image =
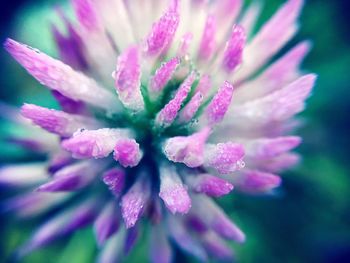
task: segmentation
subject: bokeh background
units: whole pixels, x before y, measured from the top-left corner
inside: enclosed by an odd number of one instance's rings
[[[312,97],[309,100],[307,109],[301,116],[305,121],[305,125],[297,132],[304,137],[304,144],[297,150],[304,156],[303,161],[299,166],[283,175],[284,181],[283,187],[274,196],[260,197],[244,196],[236,193],[219,201],[247,234],[247,242],[243,245],[233,245],[240,263],[281,263],[313,263],[343,263],[350,262],[350,160],[349,156],[350,140],[350,28],[350,0],[307,0],[301,19],[301,31],[289,46],[303,39],[311,39],[314,45],[312,51],[303,64],[304,71],[315,72],[320,76]],[[13,0],[0,2],[0,38],[2,43],[7,35],[36,47],[54,56],[56,55],[49,28],[57,19],[51,11],[52,7],[63,2],[58,0]],[[0,54],[0,100],[15,105],[21,105],[24,101],[48,107],[57,107],[47,90],[42,88],[1,49]],[[26,257],[20,262],[47,263],[91,263],[97,251],[91,228],[80,231],[73,236],[57,242]],[[21,221],[8,214],[0,214],[0,262],[11,262],[10,256],[12,251],[24,241],[38,221],[34,219],[27,221]],[[0,154],[0,163],[11,162],[20,162],[28,159],[20,149],[1,143]],[[147,262],[147,246],[144,237],[138,241],[134,251],[126,258],[125,262]],[[259,24],[266,20],[284,0],[265,0],[265,8]],[[0,119],[0,141],[14,128]],[[1,201],[10,195],[5,189],[0,189]],[[177,262],[192,262],[193,260],[179,255]]]

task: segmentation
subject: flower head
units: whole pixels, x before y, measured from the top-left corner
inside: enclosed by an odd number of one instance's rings
[[[38,133],[30,140],[36,144],[13,140],[23,146],[46,154],[47,162],[7,166],[0,169],[0,183],[15,186],[33,187],[37,190],[7,201],[6,208],[27,216],[40,213],[57,208],[47,223],[40,227],[20,250],[23,255],[89,224],[93,225],[97,242],[101,249],[99,262],[115,262],[132,248],[138,235],[141,218],[148,218],[151,223],[151,262],[170,262],[172,257],[171,240],[184,251],[206,262],[207,258],[229,259],[234,257],[225,240],[244,242],[245,235],[210,197],[219,197],[230,193],[233,189],[254,194],[270,192],[282,182],[276,173],[298,162],[298,156],[289,152],[300,144],[301,138],[289,135],[293,116],[302,111],[316,79],[314,74],[303,75],[298,68],[309,48],[308,42],[301,43],[275,61],[270,61],[297,31],[297,18],[303,4],[303,0],[288,0],[256,35],[251,34],[258,10],[254,4],[242,13],[242,0],[199,1],[191,0],[147,1],[93,0],[71,0],[78,23],[71,22],[61,13],[67,29],[66,35],[53,26],[53,33],[62,60],[55,59],[35,49],[10,39],[5,42],[5,48],[27,71],[43,85],[50,89],[61,106],[60,111],[26,103],[21,109],[21,115],[33,124],[55,135],[56,140]],[[18,116],[14,116],[21,125],[28,125]]]

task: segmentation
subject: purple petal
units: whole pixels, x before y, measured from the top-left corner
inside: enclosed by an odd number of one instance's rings
[[[127,230],[125,242],[124,247],[124,255],[127,255],[132,249],[135,245],[140,235],[138,226],[134,226],[134,227]]]
[[[279,176],[269,173],[259,171],[251,170],[244,170],[240,176],[236,184],[237,187],[241,190],[245,192],[254,193],[263,193],[268,192],[277,187],[280,186],[281,182],[281,178]]]
[[[121,139],[119,140],[118,140],[114,149],[114,159],[120,163],[123,167],[133,167],[138,165],[143,155],[138,143],[133,139]]]
[[[223,240],[214,233],[210,232],[203,236],[202,235],[202,239],[203,245],[210,254],[215,258],[221,260],[225,262],[233,262],[234,255],[232,249],[229,247],[227,245]]]
[[[73,157],[78,159],[89,158],[103,158],[107,157],[111,153],[112,153],[116,145],[118,140],[127,137],[128,131],[120,129],[113,129],[103,128],[105,129],[93,130],[84,130],[76,132],[73,137],[62,142],[62,147],[66,150],[72,153]]]
[[[113,200],[111,202],[107,204],[97,218],[94,223],[94,230],[97,241],[99,246],[102,246],[105,242],[107,240],[118,230],[119,226],[119,219],[117,214],[116,205]]]
[[[211,199],[203,195],[193,195],[192,199],[194,204],[192,212],[200,218],[214,231],[222,237],[228,239],[241,243],[245,241],[245,236],[243,232],[226,216],[222,209],[215,204]]]
[[[163,90],[166,85],[172,77],[180,63],[180,59],[178,57],[174,57],[165,63],[160,66],[156,71],[154,76],[151,78],[150,83],[150,91],[153,92],[159,92]]]
[[[65,193],[61,193],[53,194],[47,193],[29,192],[31,193],[22,194],[9,199],[1,203],[0,210],[1,213],[11,212],[15,212],[17,216],[21,218],[25,218],[37,216],[51,209],[56,207],[65,201],[70,195]]]
[[[219,197],[225,195],[229,193],[233,190],[234,186],[230,183],[218,177],[208,174],[200,174],[196,176],[186,176],[187,180],[186,181],[191,187],[195,192],[204,193],[208,195],[208,196]]]
[[[236,24],[233,28],[229,41],[226,43],[226,47],[224,52],[223,65],[223,69],[228,73],[230,73],[234,71],[242,62],[242,57],[244,45],[245,45],[246,37],[244,30],[241,26],[237,25]]]
[[[63,35],[55,25],[52,25],[51,29],[53,37],[56,43],[60,57],[63,62],[73,67],[74,69],[83,71],[87,69],[87,62],[84,53],[83,41],[82,41],[81,37],[71,23],[60,9],[57,9],[58,15],[62,18],[64,25],[66,33],[67,31],[67,36]]]
[[[283,137],[269,138],[255,139],[250,141],[245,145],[246,153],[247,157],[258,158],[271,158],[291,150],[298,146],[301,142],[301,138],[296,136],[287,136]]]
[[[108,186],[110,191],[112,192],[114,196],[119,197],[119,196],[122,192],[124,188],[125,182],[125,173],[123,170],[116,168],[114,168],[107,171],[103,174],[103,182]]]
[[[163,151],[166,156],[170,161],[183,163],[192,168],[200,166],[204,163],[204,149],[205,143],[209,136],[212,131],[208,128],[204,128],[203,130],[187,137],[183,136],[179,136],[170,138],[166,140],[163,147]]]
[[[137,180],[129,190],[122,198],[121,202],[121,206],[122,216],[125,222],[127,228],[133,227],[141,216],[147,205],[150,197],[150,186],[148,180],[142,178],[138,178]]]
[[[50,157],[48,165],[48,170],[50,174],[54,174],[55,173],[59,170],[63,168],[68,165],[72,164],[74,161],[74,160],[69,153],[63,150],[62,150],[53,154]]]
[[[95,120],[77,115],[73,115],[60,111],[45,108],[31,104],[25,104],[21,109],[21,113],[24,117],[33,121],[33,123],[48,131],[59,135],[64,137],[68,137],[78,130],[83,128],[90,129],[97,128],[98,124]]]
[[[52,180],[47,183],[42,185],[37,188],[37,191],[42,192],[48,192],[69,191],[74,191],[85,187],[90,184],[97,174],[96,173],[103,167],[99,167],[97,164],[93,164],[92,162],[87,161],[85,162],[77,163],[66,167],[62,169],[55,173]]]
[[[216,46],[216,36],[217,26],[215,17],[211,15],[208,15],[203,33],[199,48],[198,55],[199,59],[203,60],[207,60],[211,59],[211,58],[214,53]]]
[[[25,45],[19,43],[11,39],[7,39],[4,45],[6,49],[15,59],[19,63],[35,78],[42,84],[53,90],[60,92],[63,95],[75,101],[83,101],[97,107],[102,108],[110,112],[116,112],[118,105],[112,93],[101,87],[93,80],[79,72],[75,71],[69,66],[42,53],[37,50]]]
[[[298,154],[290,153],[286,153],[268,160],[264,160],[262,164],[258,164],[265,169],[270,172],[279,172],[289,168],[296,165],[300,162],[300,157]]]
[[[144,103],[143,98],[141,92],[141,75],[140,56],[139,51],[137,46],[131,46],[122,53],[118,58],[117,65],[115,73],[115,85],[118,96],[124,106],[130,109],[135,111],[139,111],[144,109]]]
[[[179,122],[182,123],[186,123],[192,120],[199,108],[202,104],[204,97],[202,93],[201,92],[197,92],[191,99],[184,107],[181,111],[179,115]]]
[[[237,92],[236,97],[241,101],[247,101],[259,98],[260,97],[265,96],[275,91],[288,84],[296,79],[300,76],[300,72],[299,68],[302,61],[310,49],[311,44],[306,41],[299,44],[292,49],[287,53],[272,64],[256,78],[241,85]]]
[[[216,124],[222,121],[231,103],[234,88],[233,87],[229,82],[225,81],[225,82],[220,88],[210,103],[207,108],[206,114],[209,122],[212,125]]]
[[[308,74],[300,78],[283,88],[265,96],[255,100],[247,102],[238,106],[231,107],[229,112],[230,116],[230,121],[235,121],[248,123],[252,123],[255,125],[261,125],[276,121],[280,121],[288,119],[304,109],[304,102],[311,92],[316,80],[316,75],[312,74]]]
[[[101,21],[99,21],[99,18],[97,13],[96,12],[96,7],[92,4],[94,4],[93,1],[89,0],[72,0],[75,13],[80,25],[85,29],[89,31],[94,31],[101,30]]]
[[[57,216],[56,216],[51,219],[46,223],[36,230],[31,238],[20,250],[19,254],[23,256],[29,253],[34,250],[44,246],[59,238],[69,234],[74,231],[85,226],[91,222],[92,222],[96,214],[96,202],[92,202],[89,200]]]
[[[166,50],[163,49],[167,48],[173,39],[179,23],[179,16],[175,9],[171,8],[166,12],[165,12],[159,20],[155,23],[154,23],[151,31],[147,38],[145,45],[145,52],[150,56],[158,55]]]
[[[185,187],[182,183],[181,179],[177,173],[174,167],[170,167],[162,166],[160,169],[160,189],[159,196],[164,202],[166,206],[173,214],[177,213],[184,214],[188,213],[191,207],[191,200]]]
[[[158,114],[156,118],[156,122],[158,125],[166,127],[172,124],[176,117],[182,105],[182,104],[187,97],[191,89],[191,87],[196,78],[196,73],[192,72],[185,80],[180,87],[176,93],[174,98],[167,104],[164,107]]]
[[[244,162],[241,160],[244,156],[244,149],[242,145],[230,142],[226,143],[220,143],[216,145],[207,145],[205,153],[206,153],[205,160],[205,166],[213,168],[222,174],[228,174],[240,169],[244,166]]]
[[[289,0],[278,10],[270,20],[265,23],[261,29],[255,36],[253,40],[249,44],[245,50],[248,57],[249,55],[249,60],[245,61],[247,65],[240,75],[241,78],[246,78],[262,66],[286,44],[291,39],[298,29],[297,20],[301,10],[304,0]],[[264,50],[264,53],[259,51]]]
[[[191,43],[193,39],[193,34],[189,32],[185,34],[184,34],[180,41],[180,44],[178,49],[177,54],[178,57],[182,57],[188,54],[189,48]]]
[[[84,102],[79,101],[75,101],[63,95],[59,92],[55,90],[50,91],[56,100],[60,105],[63,110],[64,111],[68,113],[77,114],[87,115],[87,107]]]

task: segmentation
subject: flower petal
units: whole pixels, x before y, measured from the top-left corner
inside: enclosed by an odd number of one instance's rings
[[[60,92],[63,95],[76,101],[83,101],[99,108],[105,109],[108,112],[116,112],[118,109],[118,105],[112,93],[101,87],[92,79],[79,72],[75,71],[69,66],[42,53],[28,46],[19,43],[11,39],[7,39],[4,45],[7,51],[35,78],[42,84],[53,90]]]
[[[209,198],[203,195],[193,195],[192,198],[194,202],[193,213],[203,220],[210,228],[222,237],[226,239],[233,240],[237,242],[241,243],[245,241],[245,236],[243,232],[227,217],[220,207],[219,207]]]
[[[119,219],[117,215],[116,206],[113,201],[112,201],[105,205],[102,211],[97,218],[94,223],[94,230],[97,241],[100,247],[101,246],[106,242],[104,241],[108,240],[117,230],[118,232],[119,224]]]
[[[308,74],[300,78],[283,88],[261,98],[239,105],[235,105],[231,107],[228,114],[230,117],[230,122],[258,125],[268,124],[269,122],[286,120],[304,109],[304,101],[310,94],[316,80],[316,75],[312,74]]]
[[[222,121],[231,103],[232,98],[233,94],[234,88],[229,82],[225,81],[216,94],[208,106],[206,111],[206,115],[208,119],[210,125],[213,125],[218,123]]]
[[[122,216],[125,222],[127,228],[134,227],[136,223],[141,216],[147,205],[149,201],[150,195],[150,188],[149,181],[144,178],[138,178],[136,182],[132,186],[129,190],[122,198],[121,202],[121,206]]]
[[[179,88],[175,95],[175,97],[167,104],[164,107],[157,115],[156,118],[156,122],[159,126],[166,127],[171,125],[175,119],[182,105],[182,104],[187,97],[191,89],[191,87],[195,80],[197,74],[193,71],[185,80]]]
[[[209,136],[211,132],[209,128],[205,128],[201,131],[186,137],[182,136],[173,137],[166,140],[163,147],[163,151],[166,156],[170,161],[183,163],[192,168],[200,166],[204,163],[204,149],[205,143]]]
[[[141,76],[140,55],[137,46],[131,46],[122,53],[118,58],[116,70],[114,75],[115,77],[115,85],[118,96],[124,106],[130,109],[135,111],[139,111],[144,109],[144,103],[143,98],[141,92]]]
[[[30,104],[25,104],[21,109],[21,113],[24,117],[33,121],[33,123],[48,131],[59,135],[65,137],[71,136],[75,132],[80,129],[94,129],[101,125],[99,125],[96,120],[90,118],[77,115],[68,114],[64,112],[51,109],[44,108],[36,105]]]
[[[138,143],[133,139],[121,139],[119,140],[118,140],[114,149],[114,156],[113,154],[114,159],[120,163],[123,167],[133,167],[138,165],[143,155],[142,151],[141,151]]]
[[[195,176],[186,176],[186,182],[194,191],[199,193],[203,193],[209,196],[218,197],[225,195],[232,191],[234,187],[233,185],[225,180],[215,176],[208,174],[199,174]]]
[[[156,71],[153,77],[151,78],[149,87],[151,93],[158,93],[163,90],[166,85],[172,77],[175,72],[181,61],[178,57],[174,57],[160,66]]]
[[[103,181],[108,187],[115,197],[119,197],[123,190],[125,185],[125,173],[123,170],[116,168],[112,168],[104,173],[103,176]]]
[[[169,10],[165,12],[157,22],[153,24],[152,29],[147,38],[145,45],[145,51],[147,55],[151,56],[155,56],[165,51],[164,49],[168,47],[172,40],[174,36],[178,26],[179,22],[179,15],[174,8],[169,8]]]
[[[163,165],[160,169],[160,189],[159,196],[164,202],[166,206],[173,214],[177,213],[184,214],[188,213],[191,207],[191,200],[185,187],[182,183],[181,179],[177,173],[174,167],[168,166]]]
[[[74,158],[82,159],[87,158],[103,158],[107,157],[111,153],[112,153],[119,139],[123,139],[128,137],[128,131],[124,129],[112,129],[104,128],[97,130],[82,130],[75,133],[72,138],[62,141],[62,147],[67,151],[71,152]]]
[[[207,167],[210,167],[216,170],[221,174],[228,174],[240,169],[245,166],[242,160],[245,154],[243,146],[239,144],[229,142],[227,143],[220,143],[216,145],[210,145],[212,144],[206,146],[205,155],[205,161],[204,165]]]

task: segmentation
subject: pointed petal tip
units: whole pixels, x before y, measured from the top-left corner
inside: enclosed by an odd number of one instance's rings
[[[234,89],[233,85],[227,81],[225,81],[216,94],[208,106],[206,112],[207,118],[210,125],[212,125],[216,124],[220,122],[224,119],[224,117],[230,106],[232,100]]]
[[[165,190],[160,191],[159,196],[164,202],[166,206],[170,211],[173,214],[179,213],[180,214],[187,214],[191,208],[191,200],[189,196],[187,191],[183,185],[173,185],[168,187],[168,189],[163,189]]]

